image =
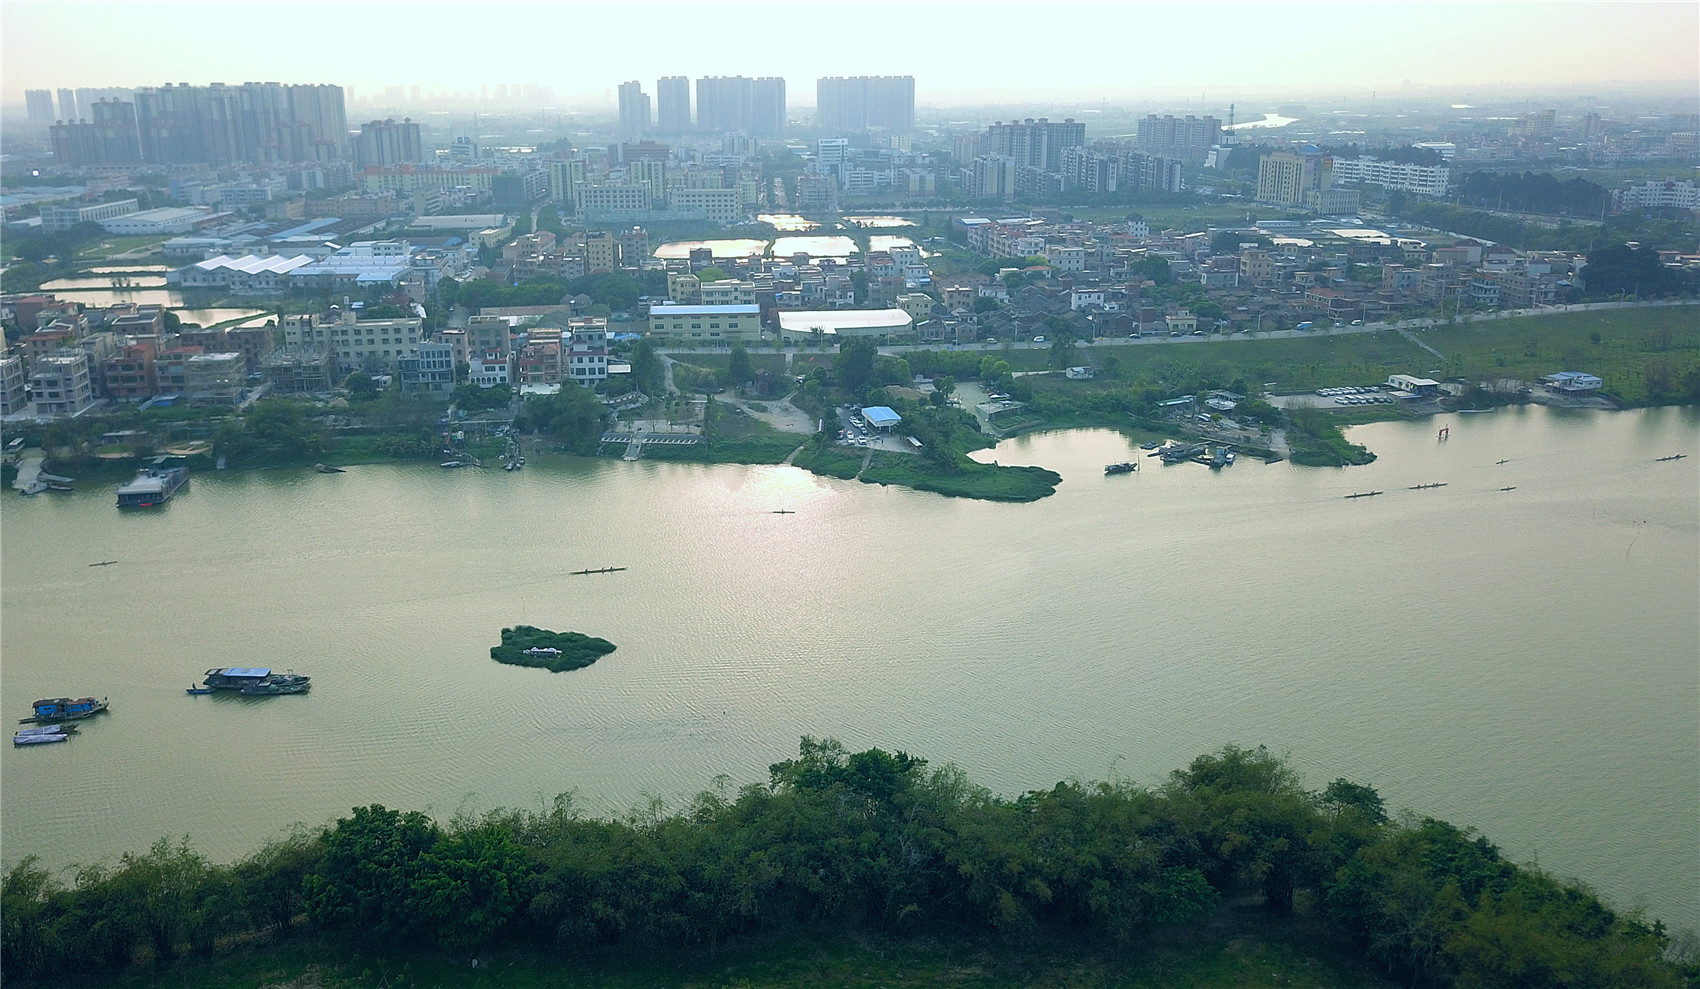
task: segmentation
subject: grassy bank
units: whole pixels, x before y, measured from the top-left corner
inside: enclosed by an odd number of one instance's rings
[[[1700,306],[1675,306],[1548,314],[1438,328],[1420,332],[1418,336],[1447,357],[1439,364],[1444,376],[1475,380],[1516,379],[1530,382],[1560,370],[1580,370],[1603,378],[1603,391],[1628,406],[1700,401]]]
[[[793,462],[795,466],[819,475],[848,479],[855,478],[860,471],[864,458],[863,452],[852,452],[834,445],[821,445],[811,442],[797,454]]]
[[[690,445],[646,445],[642,454],[645,459],[686,462],[740,464],[776,464],[782,462],[807,438],[799,434],[783,432],[757,419],[722,412],[709,430],[708,442]]]

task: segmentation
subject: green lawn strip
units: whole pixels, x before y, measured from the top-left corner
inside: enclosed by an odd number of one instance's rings
[[[730,350],[725,351],[678,353],[668,355],[678,363],[690,365],[708,370],[724,372],[730,366]],[[784,373],[785,357],[784,353],[750,350],[748,354],[752,369],[758,371],[766,369],[776,374]]]
[[[578,669],[591,665],[602,656],[615,650],[616,646],[606,640],[576,632],[556,632],[525,625],[501,629],[501,644],[490,649],[491,658],[503,664],[545,669],[556,673]],[[558,655],[527,655],[527,649],[558,649]]]
[[[859,477],[864,483],[891,484],[952,496],[996,501],[1031,502],[1053,494],[1062,476],[1045,468],[999,466],[964,460],[949,471],[922,457],[876,451],[867,469]]]
[[[1548,314],[1443,327],[1419,332],[1420,338],[1448,357],[1440,367],[1446,376],[1475,380],[1515,379],[1532,382],[1560,370],[1578,370],[1603,378],[1603,391],[1630,406],[1700,397],[1682,389],[1700,387],[1700,306],[1676,306]]]

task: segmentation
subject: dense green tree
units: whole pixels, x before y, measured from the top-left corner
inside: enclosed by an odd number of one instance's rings
[[[729,384],[736,388],[744,386],[753,380],[754,374],[749,354],[742,341],[733,344],[730,353],[727,374],[727,380]]]
[[[506,408],[512,401],[514,394],[512,385],[502,384],[487,387],[468,382],[456,386],[451,397],[453,405],[458,409],[464,411],[481,411]]]
[[[372,376],[363,371],[355,371],[348,375],[342,385],[349,393],[349,398],[354,401],[369,401],[375,399],[379,393],[379,388]]]
[[[528,396],[525,401],[523,419],[517,426],[550,436],[571,452],[583,455],[594,453],[611,415],[589,389],[564,382],[558,394],[543,396]]]
[[[412,945],[462,950],[502,943],[533,950],[618,952],[607,957],[711,951],[733,937],[778,943],[803,930],[852,931],[855,937],[1065,934],[1076,947],[1141,945],[1158,933],[1184,939],[1222,897],[1258,891],[1278,909],[1299,889],[1345,942],[1411,984],[1458,989],[1677,989],[1694,956],[1691,941],[1673,942],[1658,923],[1615,911],[1585,888],[1507,861],[1481,836],[1432,819],[1388,820],[1382,799],[1371,787],[1338,779],[1316,794],[1305,790],[1289,766],[1263,749],[1230,746],[1196,759],[1159,788],[1068,781],[1006,800],[970,784],[960,770],[877,748],[853,752],[831,739],[803,738],[795,757],[772,764],[767,782],[734,790],[722,780],[674,813],[657,801],[616,819],[582,818],[565,795],[541,811],[503,811],[439,827],[423,815],[365,806],[325,828],[299,831],[228,868],[209,864],[184,842],[158,841],[145,853],[78,869],[69,887],[27,858],[0,876],[0,961],[8,980],[79,985],[99,969],[122,970],[142,953],[156,961],[251,941],[305,914],[321,935],[364,940],[381,952]],[[941,449],[958,449],[974,425],[962,410],[904,406],[905,423]]]
[[[1692,294],[1700,282],[1691,276],[1685,278],[1681,273],[1662,264],[1655,249],[1617,245],[1589,252],[1587,265],[1582,274],[1588,296],[1592,298],[1619,296],[1657,297],[1672,294]]]
[[[433,940],[450,948],[469,948],[488,943],[508,925],[530,892],[531,864],[509,831],[493,821],[453,830],[423,853],[421,867],[410,892],[417,904],[420,920],[434,928]]]
[[[424,869],[426,853],[436,844],[441,832],[429,818],[417,812],[400,813],[377,804],[355,808],[351,817],[341,819],[324,835],[324,860],[304,881],[309,917],[319,928],[341,934],[387,940],[418,936],[424,912],[415,887]]]
[[[866,336],[843,340],[839,346],[839,351],[833,362],[833,371],[837,385],[849,393],[859,394],[874,381],[874,365],[878,350],[876,342]]]
[[[665,382],[665,372],[652,339],[646,335],[638,341],[634,348],[632,360],[632,376],[638,389],[651,396],[659,396],[663,390]]]

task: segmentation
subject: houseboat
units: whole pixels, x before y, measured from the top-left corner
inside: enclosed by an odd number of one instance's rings
[[[1133,462],[1121,462],[1112,464],[1106,465],[1104,469],[1105,475],[1112,475],[1128,473],[1136,471],[1138,465]]]
[[[310,677],[289,672],[276,674],[271,668],[215,668],[207,670],[203,682],[207,688],[215,690],[232,690],[249,695],[268,695],[306,692],[310,685]]]
[[[119,487],[117,491],[117,507],[122,508],[141,508],[156,507],[165,503],[189,480],[186,468],[178,466],[150,466],[139,471],[135,478]]]
[[[20,723],[38,722],[43,723],[78,720],[92,716],[108,709],[109,704],[107,700],[90,697],[74,698],[63,697],[35,701],[32,706],[34,712],[32,716],[22,719]]]

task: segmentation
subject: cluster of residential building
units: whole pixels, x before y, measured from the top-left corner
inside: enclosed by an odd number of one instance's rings
[[[5,318],[29,329],[14,350],[0,343],[0,417],[28,413],[42,417],[76,416],[103,400],[129,403],[163,399],[234,405],[253,383],[250,377],[273,348],[271,328],[259,327],[204,329],[198,326],[170,327],[163,307],[127,305],[87,310],[49,295],[25,295],[0,298]]]
[[[994,123],[984,131],[956,135],[952,151],[960,164],[959,181],[964,192],[972,197],[1011,200],[1018,196],[1037,198],[1054,197],[1068,192],[1109,193],[1125,190],[1179,192],[1184,188],[1183,163],[1196,159],[1189,132],[1200,140],[1215,140],[1221,132],[1210,117],[1210,127],[1192,127],[1190,117],[1179,126],[1164,127],[1161,119],[1150,116],[1141,126],[1142,139],[1132,142],[1100,141],[1087,145],[1084,124],[1069,118],[1057,123],[1044,118]]]
[[[978,335],[1029,337],[1054,316],[1067,320],[1077,335],[1097,337],[1157,333],[1286,329],[1314,319],[1373,321],[1400,312],[1449,306],[1480,309],[1532,307],[1561,301],[1585,279],[1585,259],[1567,252],[1524,252],[1467,239],[1443,246],[1322,221],[1271,220],[1238,230],[1154,234],[1142,223],[1090,224],[1029,216],[1000,219],[970,218],[959,220],[971,250],[1012,262],[998,277],[960,276],[942,281],[938,294],[954,319],[968,323],[975,300],[992,297],[1002,308],[977,318]],[[1161,258],[1177,281],[1196,283],[1223,312],[1220,318],[1201,319],[1189,311],[1190,327],[1177,326],[1181,306],[1155,307],[1141,302],[1146,258]],[[1030,271],[1037,275],[1011,293],[1002,274]],[[1223,233],[1244,235],[1244,242],[1230,251],[1219,251]]]

